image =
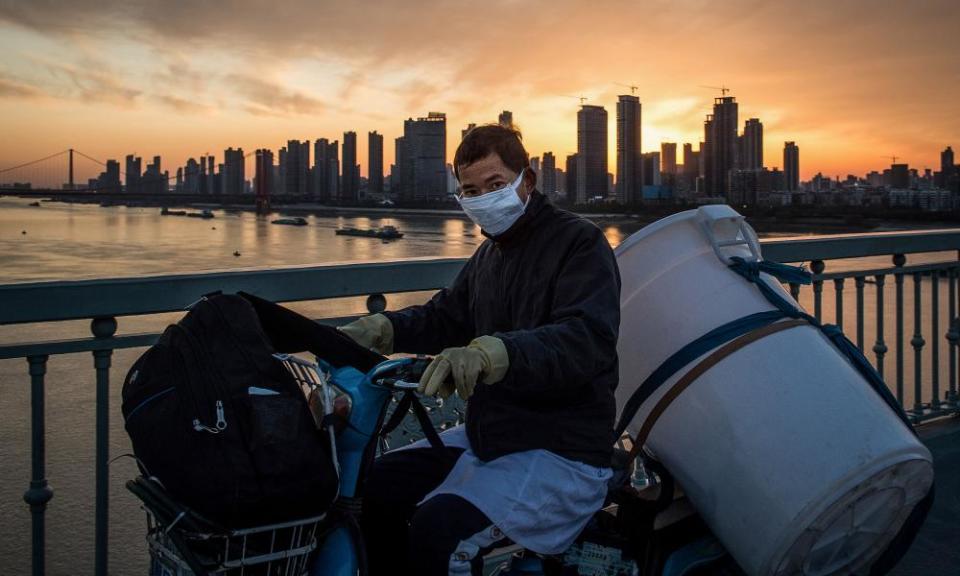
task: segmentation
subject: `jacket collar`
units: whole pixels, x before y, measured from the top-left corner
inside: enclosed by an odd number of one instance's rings
[[[498,235],[492,235],[481,229],[482,234],[497,244],[502,246],[506,246],[514,244],[523,240],[536,225],[539,217],[547,207],[551,206],[549,199],[537,190],[533,190],[530,197],[526,208],[524,212],[510,228]]]

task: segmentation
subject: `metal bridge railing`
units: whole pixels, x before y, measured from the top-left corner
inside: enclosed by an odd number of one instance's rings
[[[45,416],[45,373],[51,355],[85,352],[92,354],[96,380],[95,535],[95,574],[107,575],[108,470],[109,372],[113,350],[149,346],[160,336],[156,333],[117,335],[118,317],[181,311],[204,293],[245,291],[279,302],[307,301],[367,295],[367,309],[373,313],[386,308],[386,294],[434,290],[449,284],[466,259],[410,259],[402,261],[80,281],[0,285],[0,325],[91,319],[91,337],[0,345],[0,359],[25,358],[31,386],[32,474],[24,499],[32,513],[32,565],[35,576],[45,574],[45,510],[53,494],[46,479]],[[763,250],[766,259],[783,262],[809,262],[815,277],[811,290],[790,285],[792,294],[818,317],[855,331],[854,340],[863,351],[873,337],[872,353],[877,367],[884,375],[888,358],[887,330],[890,320],[896,327],[893,354],[895,365],[894,391],[915,422],[960,412],[957,390],[957,347],[960,340],[960,323],[957,319],[960,231],[935,231],[868,234],[764,241]],[[825,272],[827,260],[892,255],[892,267]],[[941,261],[907,265],[907,255],[951,250]],[[871,291],[875,299],[875,321],[869,325],[867,299]],[[904,331],[909,304],[912,323],[911,339],[906,343]],[[352,317],[321,318],[332,325],[348,321]],[[824,287],[832,286],[834,299],[824,299]],[[907,367],[913,367],[912,389],[906,379]],[[947,348],[947,363],[942,365],[941,345]],[[848,280],[855,286],[853,298],[848,297]],[[892,279],[894,308],[888,305]],[[923,365],[930,365],[928,380],[924,380]],[[944,290],[948,302],[941,306]],[[913,293],[904,293],[908,284]]]

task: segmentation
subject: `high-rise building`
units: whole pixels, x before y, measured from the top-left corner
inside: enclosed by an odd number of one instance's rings
[[[145,171],[140,179],[139,186],[139,191],[147,195],[155,196],[163,194],[168,191],[168,187],[169,173],[161,171],[161,156],[155,156],[152,163],[148,164]]]
[[[466,137],[467,134],[477,126],[475,123],[469,123],[468,126],[461,131],[461,140]]]
[[[530,169],[534,172],[538,183],[540,181],[541,171],[540,158],[535,156],[529,158]]]
[[[714,99],[713,114],[707,117],[705,124],[706,182],[706,189],[707,195],[716,197],[725,195],[728,188],[730,170],[737,166],[737,157],[738,141],[737,137],[738,119],[738,105],[734,97],[725,96]]]
[[[342,148],[342,168],[341,189],[340,199],[349,202],[355,202],[359,201],[359,193],[360,175],[359,166],[357,162],[357,150],[356,133],[352,131],[344,132],[344,142]]]
[[[206,184],[205,184],[207,193],[219,193],[219,189],[215,185],[215,176],[214,165],[215,159],[212,155],[206,157],[207,161]]]
[[[200,193],[200,184],[201,166],[195,158],[190,158],[186,163],[184,170],[184,175],[183,192],[189,194],[196,194]]]
[[[683,173],[689,177],[695,177],[699,175],[699,158],[696,156],[691,143],[683,143]]]
[[[303,196],[307,195],[309,190],[309,157],[310,141],[305,141],[289,140],[285,149],[280,150],[280,172],[285,194]]]
[[[578,168],[579,160],[577,154],[567,155],[565,162],[566,172],[565,178],[566,200],[571,203],[576,202],[577,189],[578,183]]]
[[[663,142],[661,145],[661,165],[660,169],[663,174],[673,176],[677,174],[677,165],[676,161],[677,143]]]
[[[551,152],[544,152],[542,159],[540,186],[540,190],[545,194],[552,197],[556,195],[558,191],[557,183],[556,164],[555,155]]]
[[[638,97],[630,95],[619,95],[617,106],[617,159],[616,194],[618,202],[625,204],[633,204],[642,200],[643,175],[641,125],[641,105]],[[606,115],[604,111],[604,138],[606,134],[605,123]]]
[[[607,175],[608,171],[607,146],[607,112],[602,106],[590,105],[582,105],[577,115],[578,123],[578,144],[576,173],[577,181],[575,199],[576,204],[583,204],[594,198],[606,198],[608,186]]]
[[[446,117],[444,113],[429,112],[427,117],[406,120],[404,126],[404,135],[402,143],[398,142],[398,146],[402,144],[401,181],[402,179],[401,199],[409,201],[432,201],[441,200],[446,197],[447,181],[446,158]]]
[[[742,137],[742,145],[740,163],[741,168],[747,170],[755,170],[763,168],[763,124],[756,118],[751,118],[746,121]]]
[[[891,171],[890,184],[891,188],[896,189],[909,189],[911,179],[908,164],[892,164],[890,170]]]
[[[505,110],[499,114],[498,121],[499,124],[506,127],[513,127],[513,116],[511,111]]]
[[[938,186],[948,188],[952,177],[958,172],[955,164],[954,153],[951,146],[947,146],[946,149],[941,152],[940,174],[936,176],[936,182]]]
[[[754,169],[732,170],[730,177],[730,187],[727,194],[728,202],[734,206],[748,206],[758,204],[762,198],[766,197],[774,190],[773,176],[771,172],[763,168]]]
[[[643,177],[642,186],[658,186],[662,184],[661,173],[661,152],[642,153],[641,159],[643,167]]]
[[[121,191],[120,170],[120,166],[118,161],[110,159],[106,163],[105,170],[99,174],[97,178],[93,180],[93,188],[100,191],[116,193]]]
[[[255,151],[255,165],[254,190],[257,200],[258,211],[265,212],[269,207],[269,199],[273,192],[274,188],[273,178],[274,170],[273,154],[271,150],[265,149],[259,149]]]
[[[327,168],[326,173],[327,179],[327,183],[326,187],[329,195],[329,199],[337,199],[341,197],[340,188],[340,148],[339,141],[328,142],[327,151]]]
[[[201,155],[199,162],[199,167],[200,169],[198,179],[198,193],[203,194],[207,194],[211,193],[209,186],[210,179],[208,178],[207,169],[208,164],[206,155]]]
[[[391,194],[395,197],[400,197],[409,185],[405,183],[413,176],[407,170],[412,170],[412,165],[406,161],[406,155],[405,140],[402,136],[395,138],[395,161],[391,168]]]
[[[224,160],[222,174],[222,179],[223,193],[231,195],[239,195],[244,192],[245,182],[245,161],[244,154],[242,149],[233,149],[232,147],[224,150]]]
[[[368,194],[373,194],[382,195],[384,191],[383,141],[383,136],[375,131],[368,133],[368,183],[367,188]]]
[[[140,182],[142,171],[142,158],[131,155],[127,155],[125,159],[125,191],[128,193],[136,193],[140,192]]]
[[[783,155],[784,175],[786,190],[791,192],[799,190],[799,148],[793,141],[785,142]]]
[[[312,195],[321,202],[327,202],[330,198],[330,178],[329,174],[330,164],[329,160],[330,148],[327,138],[319,138],[314,141],[314,163],[311,169],[311,173]]]

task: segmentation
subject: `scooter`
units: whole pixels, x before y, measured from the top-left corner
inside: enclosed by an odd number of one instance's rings
[[[619,475],[611,492],[610,506],[599,512],[577,543],[561,556],[546,557],[516,547],[487,560],[487,573],[505,576],[564,574],[593,574],[597,575],[636,574],[661,574],[665,576],[685,573],[690,566],[711,564],[719,568],[729,556],[682,499],[674,506],[674,485],[671,477],[655,460],[643,459],[644,465],[633,467],[630,462],[618,462]],[[377,448],[388,448],[378,444],[412,411],[431,444],[440,443],[426,409],[414,393],[430,358],[404,358],[382,362],[365,374],[351,367],[333,368],[321,359],[314,365],[292,356],[280,356],[293,373],[307,373],[310,386],[326,387],[332,397],[327,409],[337,423],[336,449],[340,472],[340,503],[356,503],[365,470]],[[347,504],[335,512],[345,516],[339,526],[321,542],[309,572],[310,576],[354,576],[365,572],[365,552],[354,515],[359,511]],[[658,514],[673,507],[674,518],[655,525]],[[622,459],[628,452],[619,448],[617,453]],[[399,401],[388,411],[389,404],[399,396]]]
[[[160,487],[142,476],[127,485],[144,502],[148,517],[148,544],[151,556],[151,576],[187,576],[205,574],[292,574],[300,576],[364,576],[367,555],[359,529],[360,495],[364,474],[378,452],[389,448],[386,439],[403,421],[408,443],[415,436],[409,422],[403,420],[412,411],[425,437],[440,443],[435,427],[443,405],[429,399],[426,409],[416,395],[419,379],[431,359],[425,357],[392,359],[381,362],[366,373],[349,366],[334,367],[322,359],[311,362],[290,354],[275,354],[302,388],[319,427],[325,428],[336,453],[340,487],[336,506],[325,515],[285,523],[238,530],[223,529],[169,499]],[[599,512],[572,548],[561,555],[546,557],[515,546],[487,559],[485,574],[504,576],[569,574],[602,576],[619,574],[675,576],[686,573],[691,566],[722,562],[728,555],[683,500],[675,500],[672,479],[655,461],[648,460],[634,468],[630,462],[621,462],[608,507]],[[447,409],[447,425],[455,423],[462,415],[455,399]],[[617,454],[623,459],[627,450],[618,449]]]

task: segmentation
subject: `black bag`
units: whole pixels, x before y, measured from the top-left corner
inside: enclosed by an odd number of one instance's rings
[[[310,351],[327,359],[338,356],[365,366],[375,364],[381,357],[357,347],[348,337],[272,303],[247,295],[215,295],[202,298],[177,324],[168,326],[158,341],[133,364],[125,380],[122,391],[124,423],[144,474],[158,479],[170,495],[187,506],[228,527],[237,528],[303,518],[327,511],[337,493],[338,479],[327,429],[318,430],[299,385],[272,353]]]

